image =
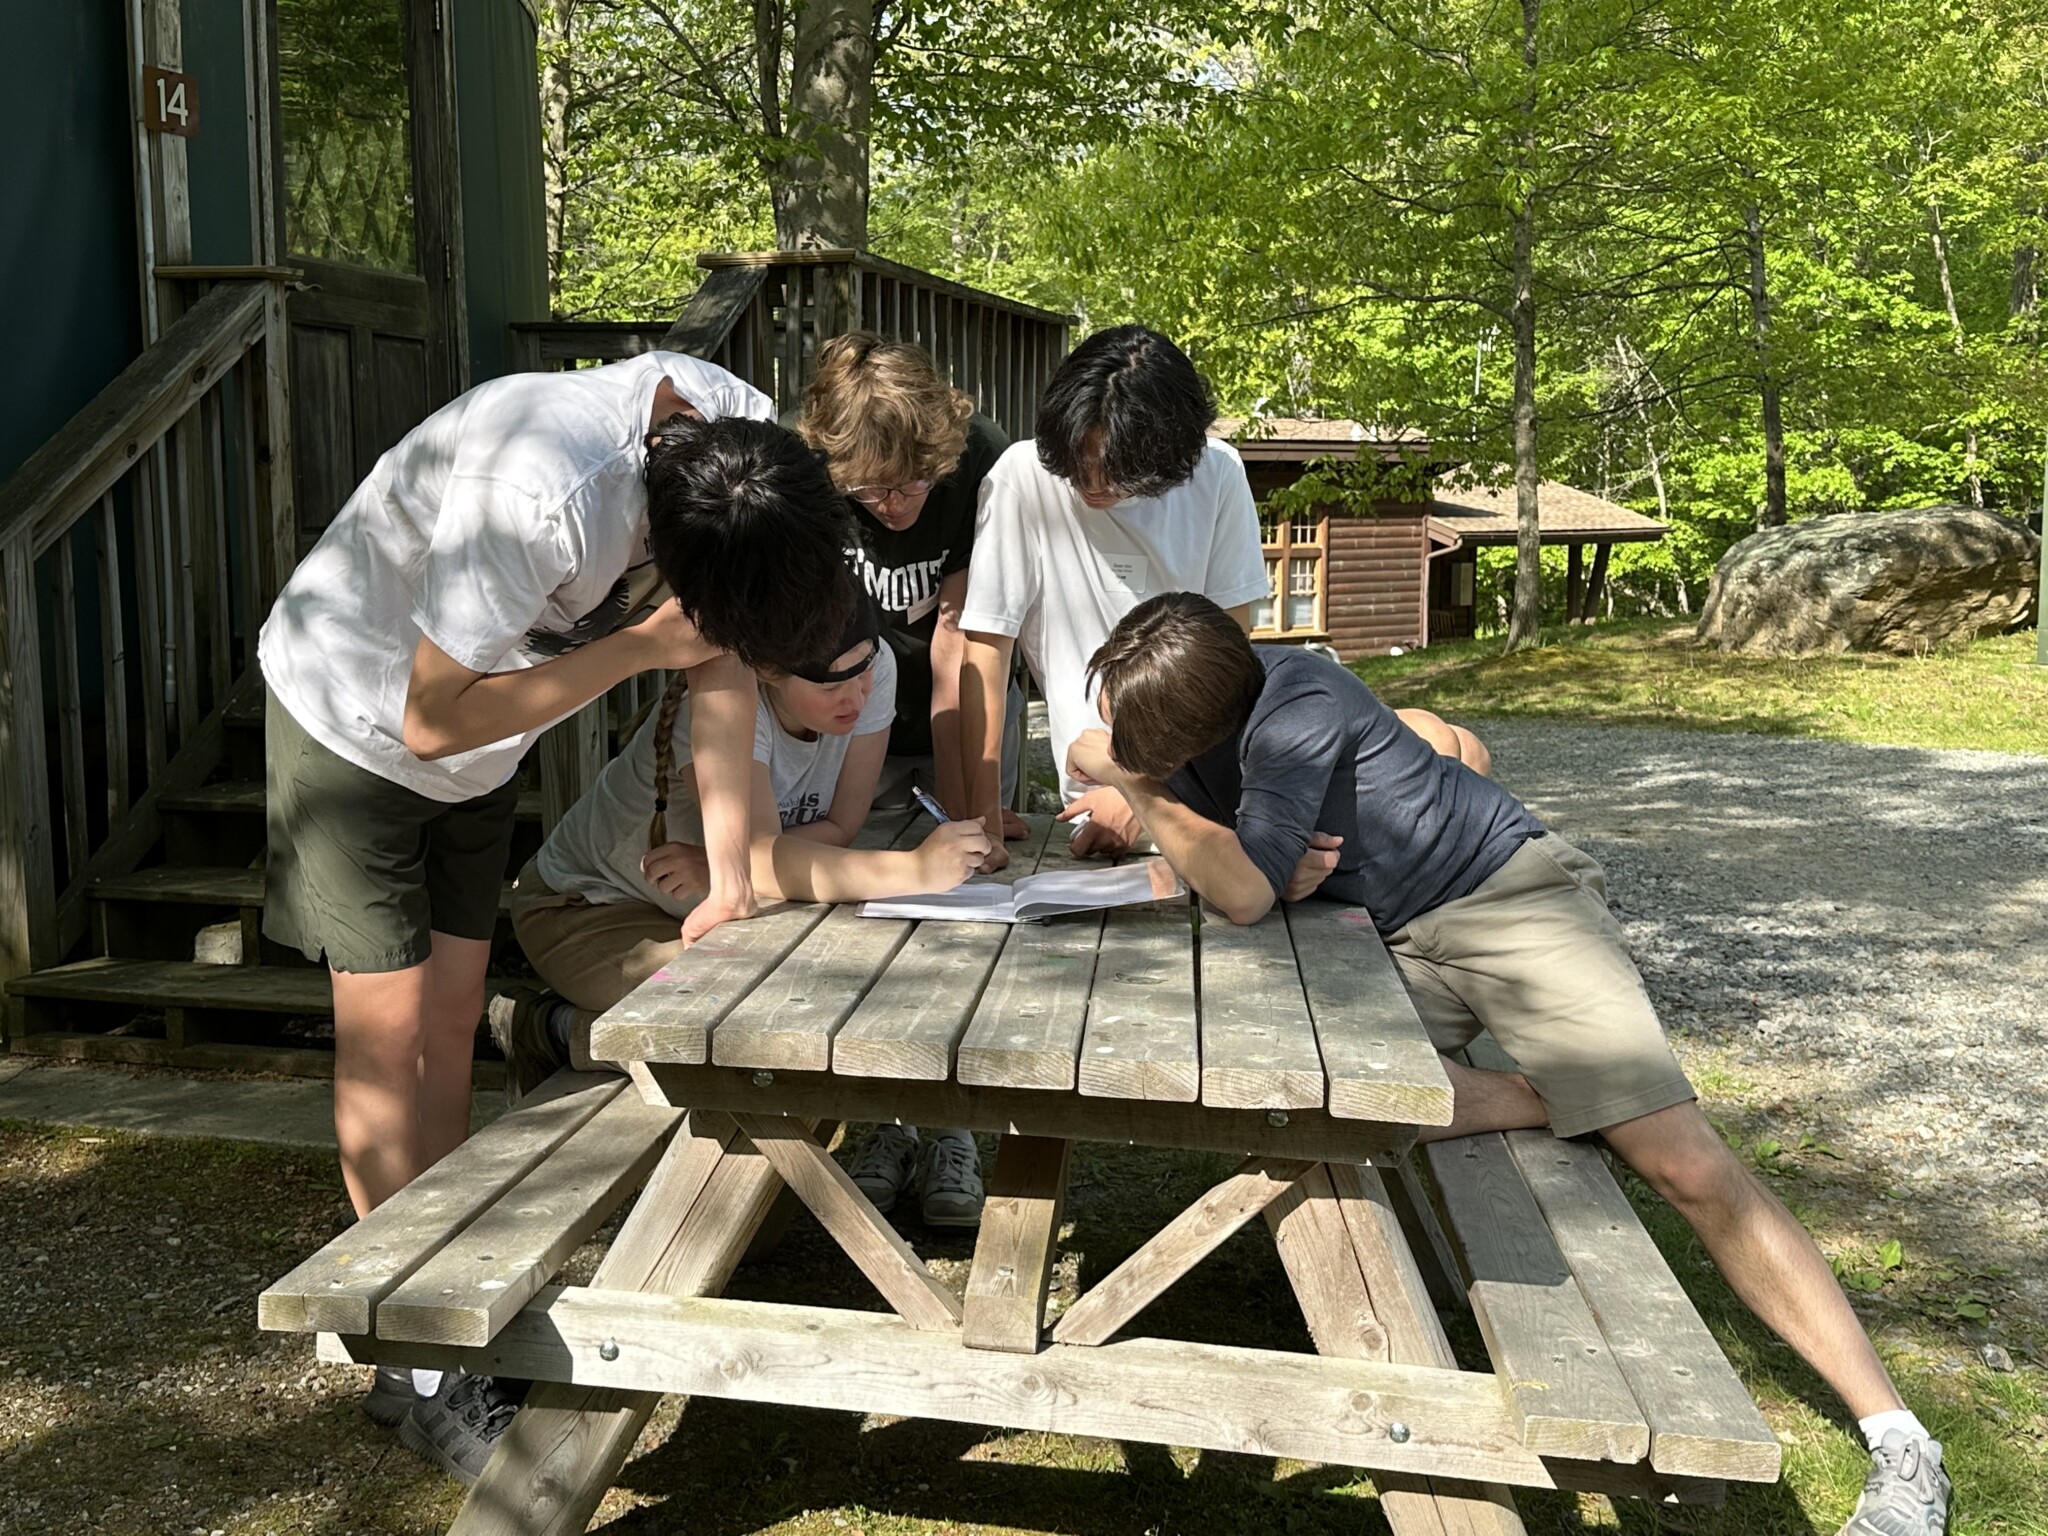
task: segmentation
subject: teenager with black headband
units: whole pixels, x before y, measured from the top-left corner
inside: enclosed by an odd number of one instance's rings
[[[550,993],[501,998],[493,1025],[522,1086],[567,1062],[590,1070],[589,1025],[680,951],[676,930],[708,887],[696,772],[690,749],[690,698],[680,679],[664,693],[658,709],[565,816],[517,880],[511,909],[515,933]],[[979,821],[939,823],[914,850],[848,848],[869,813],[895,716],[896,664],[873,605],[864,598],[829,659],[788,672],[762,671],[754,734],[752,878],[762,900],[852,901],[951,889],[970,874],[992,846]],[[962,1130],[928,1136],[923,1214],[937,1225],[970,1225],[979,1220],[982,1192],[972,1137]],[[894,1185],[878,1204],[893,1204]]]

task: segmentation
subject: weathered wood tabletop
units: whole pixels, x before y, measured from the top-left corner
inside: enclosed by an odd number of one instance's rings
[[[1406,1146],[1414,1126],[1449,1123],[1450,1084],[1364,911],[1318,902],[1277,910],[1257,927],[1235,928],[1186,897],[1017,925],[862,918],[855,907],[797,905],[718,930],[596,1022],[590,1048],[597,1059],[661,1066],[665,1086],[691,1107],[774,1111],[1244,1151],[1277,1150],[1357,1158]],[[1036,817],[1002,879],[1074,866],[1063,827]],[[863,834],[873,842],[914,841],[927,827],[890,819]]]
[[[1366,912],[1306,901],[1239,929],[1182,898],[1016,926],[861,918],[852,906],[791,905],[715,931],[594,1024],[592,1055],[625,1066],[634,1084],[560,1074],[537,1099],[479,1135],[264,1294],[264,1326],[320,1332],[326,1358],[464,1367],[533,1379],[534,1387],[452,1529],[463,1536],[581,1532],[664,1391],[908,1415],[1326,1461],[1369,1469],[1396,1536],[1521,1536],[1510,1485],[1695,1499],[1716,1497],[1726,1479],[1775,1478],[1779,1447],[1592,1150],[1528,1132],[1434,1144],[1429,1190],[1406,1157],[1420,1127],[1451,1123],[1452,1087]],[[940,1283],[825,1149],[838,1123],[886,1120],[996,1132],[1001,1137],[964,1298]],[[1229,1151],[1243,1162],[1048,1325],[1047,1298],[1073,1144],[1083,1140]],[[1260,1216],[1269,1225],[1319,1355],[1131,1338],[1126,1325],[1236,1231]],[[716,1298],[783,1191],[792,1191],[880,1292],[894,1315]],[[646,1180],[590,1287],[550,1285],[563,1260]],[[1459,1370],[1430,1295],[1474,1306],[1496,1372]],[[1066,832],[1036,818],[1006,877],[1067,865]],[[863,831],[866,846],[911,842],[925,828],[898,815]]]

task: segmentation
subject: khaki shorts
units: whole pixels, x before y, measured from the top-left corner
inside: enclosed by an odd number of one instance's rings
[[[547,986],[577,1008],[594,1016],[610,1008],[682,951],[679,922],[646,902],[593,903],[578,895],[557,893],[542,880],[531,860],[518,875],[511,901],[511,922],[522,949]]]
[[[486,795],[455,804],[432,800],[345,760],[311,737],[272,694],[265,705],[267,853],[263,932],[342,973],[379,973],[408,969],[428,960],[434,931],[475,941],[492,938],[513,837],[517,787],[511,782]]]
[[[1550,1110],[1552,1130],[1561,1137],[1583,1135],[1697,1097],[1670,1050],[1618,923],[1607,907],[1603,872],[1595,860],[1552,833],[1527,842],[1477,890],[1417,918],[1385,940],[1420,1017],[1440,1052],[1463,1048],[1483,1027],[1511,1055]]]

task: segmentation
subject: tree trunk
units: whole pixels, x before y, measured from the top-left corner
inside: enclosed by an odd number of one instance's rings
[[[2012,274],[2009,293],[2009,312],[2014,319],[2036,315],[2039,305],[2038,276],[2039,253],[2037,246],[2023,245],[2014,249]]]
[[[873,0],[798,0],[795,16],[789,100],[779,152],[770,160],[769,176],[778,247],[786,250],[865,247],[869,193],[869,145],[875,48]]]
[[[1761,213],[1758,203],[1751,202],[1745,205],[1745,227],[1749,269],[1749,293],[1753,339],[1765,446],[1766,495],[1759,519],[1759,527],[1782,526],[1788,521],[1784,438],[1780,392],[1770,350],[1770,314]]]
[[[1965,337],[1954,295],[1944,229],[1937,200],[1928,203],[1932,244],[1947,315],[1951,326],[1952,349],[1959,363],[1963,363],[1965,356]],[[1974,422],[1966,425],[1965,483],[1970,506],[1983,507],[1983,487],[1978,465],[1978,441]],[[1966,403],[1973,404],[1966,380],[1964,384]]]
[[[1540,0],[1522,0],[1523,58],[1528,85],[1522,106],[1525,116],[1521,156],[1524,179],[1515,213],[1511,323],[1513,349],[1513,408],[1517,526],[1517,554],[1513,610],[1507,642],[1510,651],[1538,643],[1542,618],[1536,399],[1536,312],[1533,281],[1536,214],[1534,184],[1535,170],[1537,34]]]
[[[539,10],[539,52],[549,60],[540,80],[540,104],[543,139],[544,216],[550,314],[559,315],[566,240],[565,233],[568,204],[568,122],[574,82],[573,25],[577,0],[554,0]]]

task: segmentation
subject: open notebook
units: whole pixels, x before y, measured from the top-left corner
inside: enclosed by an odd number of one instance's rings
[[[948,892],[866,901],[859,910],[862,917],[1010,923],[1152,901],[1180,894],[1183,888],[1165,859],[1149,858],[1109,868],[1052,871],[1018,878],[1011,884],[977,878]]]

